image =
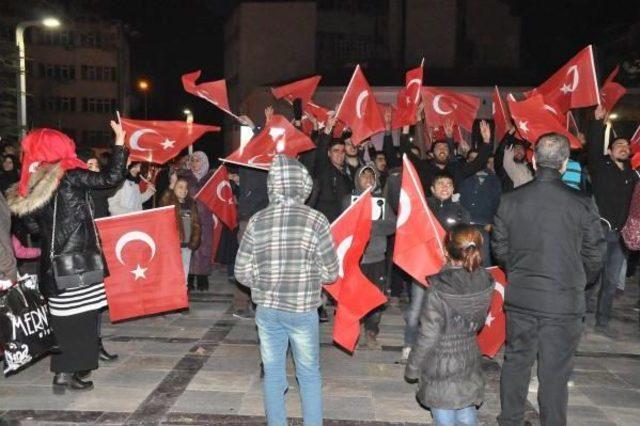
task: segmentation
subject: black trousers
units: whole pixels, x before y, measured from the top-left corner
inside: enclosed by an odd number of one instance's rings
[[[386,262],[384,261],[366,264],[361,264],[360,266],[363,273],[383,294],[386,294]],[[364,322],[365,330],[374,333],[376,336],[379,332],[379,325],[381,321],[384,305],[382,305],[369,312],[364,318]]]
[[[50,370],[55,373],[74,373],[80,371],[94,370],[98,368],[99,343],[98,332],[98,319],[99,311],[94,310],[69,316],[50,316],[51,323],[60,351],[52,354],[51,359]]]
[[[582,316],[549,317],[512,311],[507,311],[506,335],[506,346],[500,381],[500,390],[501,412],[497,419],[500,426],[523,425],[525,406],[533,363],[537,358],[538,364],[537,374],[539,383],[538,398],[542,425],[557,426],[567,425],[566,417],[568,398],[567,384],[573,369],[573,359],[580,339],[582,324]]]

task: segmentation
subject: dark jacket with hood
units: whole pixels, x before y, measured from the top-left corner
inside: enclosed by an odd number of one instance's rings
[[[404,375],[409,379],[421,379],[416,398],[426,407],[445,409],[459,409],[483,403],[484,381],[481,369],[481,357],[476,340],[476,334],[484,325],[494,287],[494,283],[489,273],[481,267],[472,273],[460,268],[445,266],[439,274],[429,278],[431,284],[427,291],[420,315],[420,327],[417,339],[410,354]]]
[[[395,233],[396,225],[396,215],[390,205],[379,185],[379,175],[374,165],[370,163],[359,168],[355,175],[355,188],[352,195],[361,195],[365,189],[359,186],[359,176],[364,170],[369,169],[374,173],[376,183],[371,193],[372,197],[385,198],[385,204],[384,217],[372,221],[371,234],[368,244],[361,260],[361,264],[369,264],[383,261],[386,259],[387,243],[387,237]],[[351,203],[351,196],[343,198],[343,210],[347,209]]]
[[[446,200],[442,201],[434,197],[428,197],[427,202],[428,206],[437,218],[441,225],[446,231],[450,230],[453,226],[461,224],[469,224],[471,220],[470,213],[462,206],[460,202],[455,202],[450,198]]]
[[[99,250],[87,200],[88,190],[110,188],[116,186],[124,180],[126,172],[127,151],[122,146],[115,146],[110,164],[100,172],[78,169],[64,171],[59,164],[42,164],[29,178],[29,193],[24,197],[19,197],[16,184],[7,192],[7,198],[11,211],[18,216],[31,216],[36,222],[42,239],[42,253],[40,265],[40,289],[45,297],[55,296],[59,293],[53,278],[49,253],[50,253],[54,207],[54,200],[57,194],[56,237],[54,244],[54,254],[64,254],[83,253],[89,250]]]

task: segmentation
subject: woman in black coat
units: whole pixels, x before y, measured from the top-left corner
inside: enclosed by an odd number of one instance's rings
[[[431,410],[436,425],[453,424],[476,425],[476,408],[482,404],[484,392],[484,381],[481,369],[481,356],[476,341],[477,332],[484,326],[494,286],[492,276],[482,268],[480,249],[482,245],[482,237],[478,230],[469,225],[460,225],[453,228],[445,241],[449,263],[435,276],[429,278],[430,286],[427,291],[420,315],[420,330],[415,344],[411,351],[404,376],[410,381],[421,379],[416,399]]]
[[[99,345],[97,327],[99,309],[106,306],[104,284],[99,282],[62,291],[57,288],[51,265],[51,255],[72,255],[84,261],[73,265],[76,270],[85,264],[87,252],[101,252],[93,221],[89,190],[113,187],[123,181],[126,171],[127,152],[124,148],[124,132],[121,125],[111,121],[115,136],[115,146],[111,162],[103,171],[98,173],[87,170],[87,165],[76,157],[74,142],[63,133],[50,129],[38,129],[29,133],[22,142],[24,158],[23,171],[19,184],[8,191],[7,201],[14,214],[31,219],[37,224],[42,240],[42,256],[39,275],[41,292],[47,299],[52,327],[60,350],[51,357],[51,371],[55,373],[53,383],[54,391],[93,389],[93,382],[83,380],[87,373],[97,368]],[[55,220],[55,239],[53,236]],[[87,270],[94,270],[90,265]]]

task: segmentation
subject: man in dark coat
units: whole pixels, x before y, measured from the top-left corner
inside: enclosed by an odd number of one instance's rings
[[[507,319],[506,347],[500,387],[501,412],[498,418],[499,425],[522,425],[532,366],[537,357],[539,387],[538,396],[542,425],[565,425],[568,397],[567,383],[573,368],[573,357],[579,341],[585,307],[584,288],[601,270],[605,247],[597,209],[589,198],[565,185],[560,178],[569,160],[569,143],[566,137],[554,133],[541,136],[537,143],[534,154],[535,180],[503,196],[495,219],[492,246],[495,258],[506,270],[509,282],[504,303]]]

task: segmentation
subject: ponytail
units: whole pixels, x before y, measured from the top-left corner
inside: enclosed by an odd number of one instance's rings
[[[479,268],[482,262],[482,258],[480,250],[474,243],[473,242],[463,250],[463,268],[470,272],[473,272]]]
[[[469,225],[456,225],[447,235],[445,241],[445,245],[450,258],[461,263],[466,271],[473,272],[480,268],[482,263],[482,257],[480,249],[483,242],[482,234],[474,227]]]

